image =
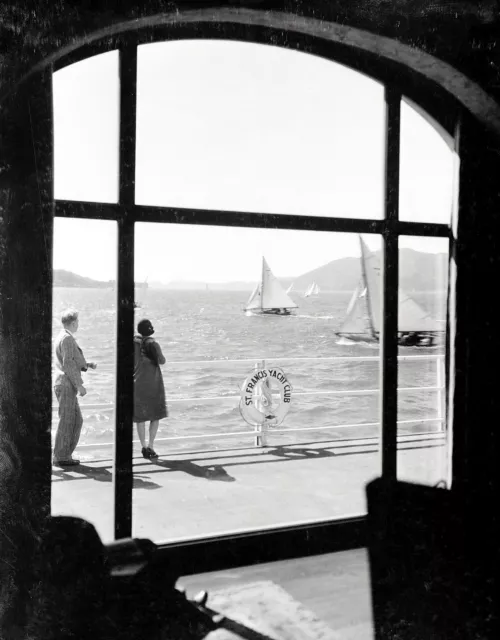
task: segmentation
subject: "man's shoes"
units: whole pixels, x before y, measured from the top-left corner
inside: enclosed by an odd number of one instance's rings
[[[70,460],[65,460],[53,461],[53,465],[56,466],[76,466],[80,464],[80,460],[76,459],[68,459]]]

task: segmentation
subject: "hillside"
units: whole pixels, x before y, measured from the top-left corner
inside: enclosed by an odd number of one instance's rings
[[[56,269],[54,272],[54,287],[92,288],[112,288],[115,284],[112,282],[98,281],[74,273],[69,271]]]
[[[96,280],[76,274],[72,272],[64,270],[54,270],[54,287],[85,288],[105,288],[114,289],[116,285],[115,280],[103,281]],[[148,282],[142,282],[140,283],[135,283],[136,289],[148,289]]]
[[[406,292],[445,290],[448,264],[447,254],[435,254],[419,252],[409,248],[405,248],[400,251],[400,266],[401,286]],[[280,283],[286,287],[293,282],[294,291],[304,291],[314,280],[323,291],[353,291],[361,278],[361,266],[359,258],[350,257],[334,260],[325,265],[294,278],[278,277]],[[212,283],[208,285],[209,290],[240,291],[250,291],[255,287],[256,281],[244,282],[229,281],[225,283]],[[192,282],[175,281],[167,284],[151,283],[151,287],[158,287],[173,290],[207,290],[206,282]]]
[[[419,252],[404,247],[400,252],[400,282],[403,289],[408,292],[441,290],[445,288],[448,265],[447,254],[434,254]],[[355,288],[361,277],[361,266],[359,258],[343,258],[332,262],[306,273],[293,280],[294,289],[299,291],[306,288],[314,280],[323,291],[349,291]],[[289,279],[283,279],[282,284],[293,282]]]

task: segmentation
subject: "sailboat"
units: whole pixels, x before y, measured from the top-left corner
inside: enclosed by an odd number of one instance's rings
[[[359,342],[378,342],[380,333],[381,285],[380,278],[381,270],[378,256],[369,250],[360,235],[362,277],[352,296],[347,309],[344,321],[337,333],[340,337]],[[399,294],[398,327],[398,344],[402,346],[433,346],[444,334],[443,326],[438,320],[428,313],[410,296],[400,289]]]
[[[291,315],[290,309],[298,307],[288,295],[272,272],[264,257],[262,259],[262,272],[260,281],[256,286],[251,295],[246,305],[244,310],[250,314],[265,315]]]
[[[304,297],[314,296],[319,295],[320,289],[318,285],[313,281],[306,290],[304,294]]]

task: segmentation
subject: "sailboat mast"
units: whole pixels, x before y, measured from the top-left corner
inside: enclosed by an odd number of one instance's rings
[[[366,291],[366,299],[368,311],[368,316],[371,334],[372,334],[372,338],[376,339],[376,334],[374,326],[373,317],[373,313],[369,287],[366,272],[366,263],[365,265],[366,258],[364,244],[361,235],[358,235],[359,239],[361,251],[361,257],[362,277]]]
[[[265,259],[263,256],[262,260],[262,264],[261,285],[260,306],[262,310],[263,309],[264,291],[265,271]]]

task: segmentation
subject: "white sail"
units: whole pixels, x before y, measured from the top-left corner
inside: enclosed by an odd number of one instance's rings
[[[367,319],[370,337],[374,337],[380,332],[381,288],[381,283],[380,276],[381,272],[379,259],[377,255],[370,251],[363,239],[360,237],[362,276],[364,287],[364,299],[366,305]]]
[[[443,330],[437,320],[423,309],[417,302],[406,293],[403,289],[399,288],[398,323],[398,331],[403,332],[430,332]],[[364,256],[365,264],[367,288],[370,296],[372,319],[374,329],[378,334],[380,321],[381,277],[380,260],[378,256],[371,252],[361,238],[362,252]]]
[[[304,294],[305,298],[313,295],[318,295],[319,293],[319,286],[313,281],[306,290]]]
[[[367,290],[363,281],[355,290],[352,296],[347,309],[345,319],[338,333],[355,335],[356,334],[367,336],[371,336],[372,332],[369,319],[369,315],[366,300],[366,294]]]
[[[264,257],[263,259],[261,280],[257,285],[251,295],[245,308],[245,311],[254,310],[279,309],[284,309],[297,308],[297,306],[287,294],[269,267]]]
[[[402,290],[399,290],[399,302],[398,325],[399,331],[406,332],[430,332],[443,331],[443,327],[440,324],[437,319],[430,315]]]
[[[262,309],[261,298],[261,283],[258,283],[250,296],[250,297],[245,308],[245,310]]]
[[[269,267],[264,257],[263,259],[262,276],[262,309],[281,308],[295,308],[298,306],[287,294]]]
[[[293,289],[293,283],[287,288],[286,293],[289,294]]]

